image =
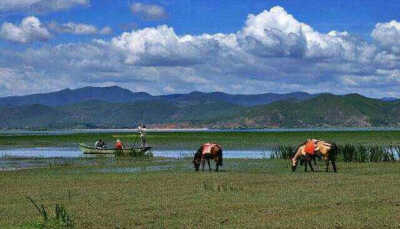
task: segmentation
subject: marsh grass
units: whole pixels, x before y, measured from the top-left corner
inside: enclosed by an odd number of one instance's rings
[[[74,223],[71,217],[63,206],[59,204],[56,204],[55,207],[54,216],[49,215],[49,214],[43,204],[38,205],[32,198],[28,196],[27,199],[31,202],[42,218],[42,222],[37,222],[37,221],[29,223],[25,225],[26,227],[37,228],[74,228]]]
[[[388,144],[400,145],[400,131],[316,131],[269,132],[228,132],[183,132],[179,133],[161,132],[149,132],[146,137],[148,143],[155,148],[172,149],[188,149],[186,148],[196,149],[202,143],[210,141],[220,143],[225,149],[261,149],[270,148],[279,145],[296,145],[308,138],[325,139],[333,141],[339,144],[361,144],[365,145],[373,143],[380,145],[390,145]],[[92,144],[95,140],[100,138],[109,144],[114,143],[117,137],[125,143],[131,143],[136,141],[136,132],[130,133],[89,133],[56,135],[24,135],[20,136],[0,135],[0,146],[26,147],[45,146],[74,146],[80,142],[84,142]]]
[[[130,157],[144,159],[151,159],[153,157],[153,153],[150,151],[145,152],[141,151],[140,152],[134,151],[131,152],[127,155],[121,151],[120,150],[116,150],[115,152],[115,156],[120,157]]]
[[[76,160],[77,159],[69,158],[50,158],[52,159],[47,159],[48,166],[49,168],[62,167],[72,166]]]
[[[391,145],[357,145],[347,144],[344,146],[338,146],[339,153],[345,162],[385,162],[396,161],[396,154],[398,154],[398,147]]]
[[[245,190],[243,189],[245,188],[241,185],[236,184],[232,183],[220,183],[203,181],[203,182],[201,185],[201,190],[205,191],[218,192],[237,192]]]
[[[295,146],[287,145],[278,145],[280,146],[274,147],[273,153],[272,153],[270,158],[273,159],[289,159],[294,155],[296,148]]]
[[[398,160],[400,157],[400,145],[373,145],[351,144],[346,144],[344,145],[337,145],[338,149],[338,160],[346,162],[389,162]],[[276,147],[274,151],[271,155],[271,159],[288,159],[295,154],[295,146],[287,145],[281,145]]]
[[[343,161],[348,162],[353,161],[353,157],[354,159],[356,156],[356,147],[354,145],[350,144],[347,144],[343,146],[338,146],[339,152],[341,152],[341,153],[343,157]]]

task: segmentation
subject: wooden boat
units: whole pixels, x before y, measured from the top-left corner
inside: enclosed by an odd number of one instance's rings
[[[113,154],[119,156],[146,156],[146,152],[147,152],[153,147],[134,147],[126,148],[121,150],[113,148],[98,148],[84,144],[85,143],[80,143],[79,146],[80,150],[85,154],[105,154],[105,155],[109,154]]]

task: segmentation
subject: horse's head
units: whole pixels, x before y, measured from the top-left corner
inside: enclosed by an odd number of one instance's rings
[[[196,171],[198,171],[200,166],[202,153],[202,147],[201,147],[195,152],[194,157],[192,162]]]
[[[304,148],[306,143],[307,143],[307,141],[303,143],[299,145],[298,145],[294,152],[295,153],[291,156],[290,160],[292,172],[294,172],[296,170],[298,163],[299,157],[300,159],[303,155],[302,156],[303,148]]]

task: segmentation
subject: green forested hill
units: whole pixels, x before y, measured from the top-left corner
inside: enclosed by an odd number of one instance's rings
[[[399,126],[400,103],[395,101],[389,102],[364,97],[357,94],[353,94],[342,96],[327,94],[322,94],[312,99],[298,102],[296,101],[283,101],[261,106],[256,106],[248,109],[239,116],[232,117],[232,119],[225,122],[220,122],[219,125],[233,126],[231,124],[242,127],[286,127],[290,128],[301,127],[358,127],[381,126]]]
[[[97,100],[88,100],[83,102],[61,106],[29,105],[6,107],[0,107],[0,128],[135,128],[138,123],[143,122],[152,127],[186,127],[231,128],[291,128],[314,127],[368,127],[372,126],[379,127],[400,127],[400,101],[385,101],[369,98],[356,94],[351,94],[342,96],[329,94],[322,94],[306,100],[286,100],[274,102],[266,105],[246,106],[237,105],[222,101],[206,99],[192,100],[170,100],[160,99],[123,103],[114,103]]]

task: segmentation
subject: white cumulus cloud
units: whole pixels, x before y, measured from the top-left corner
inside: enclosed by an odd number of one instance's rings
[[[385,23],[377,23],[374,29],[371,34],[372,37],[381,45],[385,48],[394,51],[392,52],[400,53],[400,23],[395,20]]]
[[[6,40],[21,43],[26,43],[36,41],[44,41],[50,39],[51,35],[47,29],[42,24],[38,18],[31,16],[32,17],[27,17],[23,19],[19,26],[8,22],[2,23],[0,30],[0,37]]]
[[[173,28],[164,25],[153,28],[147,28],[140,30],[130,32],[132,33],[125,32],[120,36],[112,39],[111,44],[117,49],[126,55],[126,63],[142,65],[185,65],[200,62],[206,51],[203,46],[192,39],[184,38],[180,37],[174,32]]]
[[[135,14],[139,15],[141,17],[146,20],[156,20],[165,19],[167,16],[167,14],[165,10],[162,6],[153,4],[135,3],[131,5],[131,11]]]

